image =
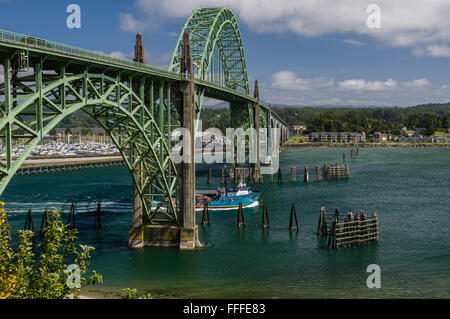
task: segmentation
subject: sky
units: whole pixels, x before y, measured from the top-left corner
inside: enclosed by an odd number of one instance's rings
[[[126,58],[132,58],[136,32],[143,32],[147,63],[155,66],[167,68],[178,37],[188,16],[198,7],[228,7],[234,12],[237,18],[243,40],[251,90],[257,78],[262,100],[277,105],[317,106],[322,105],[349,106],[405,106],[429,103],[445,103],[450,101],[450,7],[450,0],[264,0],[132,0],[128,1],[42,0],[38,1],[12,0],[0,0],[0,29],[8,30]],[[68,5],[74,3],[81,7],[81,29],[69,29],[66,24]],[[379,7],[379,28],[373,28],[373,10],[367,10],[372,3]]]

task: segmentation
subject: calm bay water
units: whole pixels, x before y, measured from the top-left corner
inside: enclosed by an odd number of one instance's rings
[[[177,249],[150,248],[131,250],[127,248],[128,232],[131,222],[131,179],[126,168],[122,167],[84,170],[43,175],[20,176],[13,179],[2,196],[10,212],[10,221],[14,232],[23,226],[27,210],[33,208],[35,228],[39,227],[43,209],[48,206],[62,209],[66,220],[70,203],[75,202],[79,211],[94,210],[99,200],[106,211],[102,218],[102,230],[92,230],[93,214],[80,213],[77,218],[81,242],[94,246],[92,268],[103,275],[104,284],[87,289],[86,293],[113,296],[123,288],[136,288],[141,291],[148,290],[157,297],[206,298],[335,298],[368,298],[450,297],[450,149],[414,148],[383,148],[361,149],[358,157],[350,160],[350,148],[304,148],[284,150],[281,155],[281,166],[284,173],[284,184],[269,184],[267,175],[265,184],[253,186],[264,191],[260,207],[245,209],[247,228],[237,229],[235,211],[211,212],[211,226],[199,227],[200,240],[207,245],[199,251],[181,252]],[[326,249],[324,240],[318,240],[315,234],[321,204],[330,212],[337,208],[344,212],[350,209],[354,212],[377,210],[380,222],[380,239],[378,243],[358,248],[347,248],[333,253]],[[351,179],[347,181],[314,181],[313,166],[341,161],[344,151],[350,164]],[[366,284],[366,266],[377,263],[381,268],[382,289],[367,289]],[[214,185],[206,185],[207,167],[199,167],[197,181],[199,190],[218,186],[219,169],[215,171]],[[291,202],[295,202],[300,225],[299,233],[287,231]],[[272,227],[264,232],[261,228],[262,202],[267,202]],[[297,184],[290,183],[290,169],[293,165],[297,167]],[[310,168],[310,183],[303,183],[303,164]],[[196,220],[201,222],[201,212]]]

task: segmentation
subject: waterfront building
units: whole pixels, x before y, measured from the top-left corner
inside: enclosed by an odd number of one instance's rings
[[[361,142],[365,142],[365,133],[351,132],[313,132],[309,134],[308,139],[309,142],[329,142],[334,143],[339,142],[344,143]]]

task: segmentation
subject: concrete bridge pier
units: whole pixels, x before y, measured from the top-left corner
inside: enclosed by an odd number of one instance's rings
[[[173,247],[179,247],[180,250],[191,250],[201,247],[198,234],[198,225],[196,224],[195,205],[195,144],[195,128],[194,124],[195,114],[195,104],[194,77],[189,37],[187,31],[183,36],[183,54],[181,62],[181,77],[185,79],[187,75],[189,81],[184,81],[180,82],[177,98],[173,98],[173,102],[182,113],[182,126],[190,132],[190,149],[183,151],[189,153],[190,160],[185,163],[181,163],[179,169],[181,180],[181,225],[175,225],[171,224],[163,225],[146,225],[145,220],[145,214],[143,210],[142,200],[136,187],[135,183],[133,183],[133,225],[130,231],[129,246],[133,248],[148,246]],[[140,170],[138,178],[143,178],[143,172]]]

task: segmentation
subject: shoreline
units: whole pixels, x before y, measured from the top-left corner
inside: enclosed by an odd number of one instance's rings
[[[365,148],[378,147],[393,148],[397,147],[416,148],[450,148],[450,143],[403,143],[399,142],[391,143],[356,143],[358,144],[350,143],[325,143],[317,142],[315,143],[306,143],[286,144],[281,146],[281,149],[290,148],[296,148],[319,147],[352,147]]]

